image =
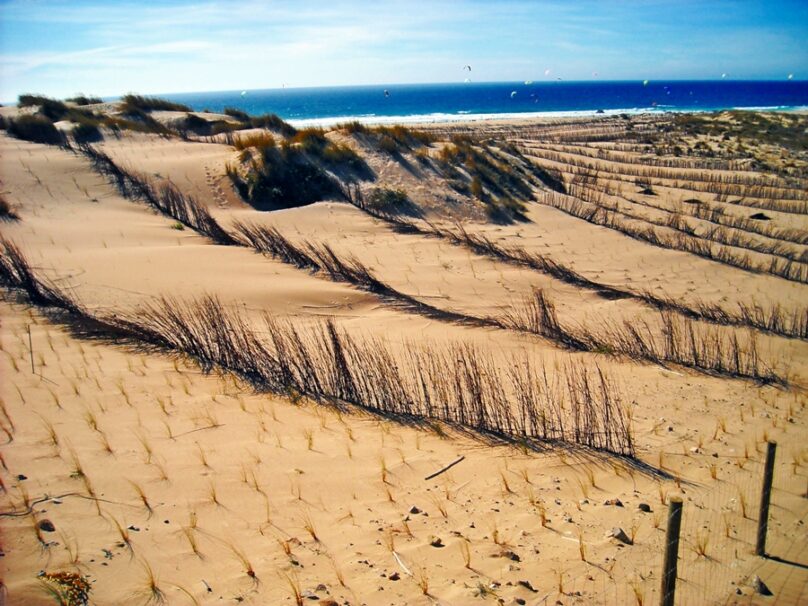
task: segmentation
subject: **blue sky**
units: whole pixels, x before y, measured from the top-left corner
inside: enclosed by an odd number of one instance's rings
[[[296,1],[144,1],[140,2],[0,0],[0,99],[13,101],[20,92],[35,92],[62,97],[78,92],[107,96],[133,91],[146,94],[304,86],[462,81],[467,75],[462,65],[471,64],[473,81],[632,79],[705,79],[718,78],[783,79],[790,73],[803,80],[808,74],[808,1],[658,0],[509,0],[485,2],[476,0],[374,2],[330,0]]]

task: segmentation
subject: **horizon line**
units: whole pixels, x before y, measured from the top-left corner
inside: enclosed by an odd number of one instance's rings
[[[119,100],[124,96],[130,94],[146,96],[169,96],[211,93],[265,92],[269,91],[356,88],[375,88],[413,86],[463,86],[504,84],[523,85],[595,84],[634,83],[681,83],[685,82],[702,83],[742,83],[746,82],[765,83],[807,83],[808,79],[802,78],[729,78],[661,78],[653,79],[649,78],[593,79],[569,80],[564,79],[546,80],[487,80],[464,82],[453,81],[443,82],[412,82],[356,84],[288,86],[259,88],[205,90],[141,93],[134,90],[114,95],[98,95],[105,103]],[[40,95],[35,92],[19,93],[16,101],[3,101],[9,105],[16,105],[20,95]],[[82,95],[94,96],[93,93],[76,92],[69,96]],[[60,100],[60,96],[42,95],[42,96]]]

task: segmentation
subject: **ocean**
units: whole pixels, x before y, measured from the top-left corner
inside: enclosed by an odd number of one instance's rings
[[[412,84],[308,88],[297,88],[169,94],[161,96],[186,104],[198,111],[207,109],[218,113],[229,106],[253,114],[274,113],[296,125],[327,125],[356,119],[367,123],[402,123],[540,116],[550,116],[679,111],[712,111],[737,108],[773,110],[804,109],[808,106],[808,81],[785,80],[779,81],[672,81],[552,82]]]

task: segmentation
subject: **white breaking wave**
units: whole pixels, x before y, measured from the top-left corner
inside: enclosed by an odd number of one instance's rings
[[[471,122],[499,120],[518,120],[522,119],[612,116],[623,114],[636,115],[646,113],[700,113],[733,110],[767,111],[808,111],[808,106],[766,106],[719,108],[678,108],[670,106],[656,106],[654,107],[610,109],[604,110],[581,110],[493,113],[437,113],[391,116],[363,115],[350,115],[322,118],[298,119],[288,119],[287,122],[296,127],[330,127],[338,124],[356,121],[368,125]]]

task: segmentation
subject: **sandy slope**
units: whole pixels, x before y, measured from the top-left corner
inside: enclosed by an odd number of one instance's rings
[[[752,556],[764,435],[779,441],[770,551],[784,559],[805,564],[805,394],[591,354],[574,356],[600,365],[618,379],[625,401],[632,406],[639,459],[648,467],[605,456],[558,450],[535,454],[451,432],[446,435],[352,413],[340,414],[315,404],[259,395],[225,377],[202,376],[192,364],[105,343],[81,341],[37,313],[9,300],[2,304],[2,422],[11,440],[3,447],[2,574],[9,604],[49,604],[35,577],[39,570],[77,569],[92,578],[94,604],[147,603],[146,564],[170,603],[294,603],[288,577],[323,603],[378,604],[467,604],[499,599],[504,603],[635,603],[635,591],[649,603],[657,602],[666,495],[686,495],[681,603],[798,603],[807,598],[805,569]],[[472,341],[495,351],[528,350],[553,362],[570,356],[551,342],[496,329],[466,327],[417,316],[369,294],[240,248],[217,246],[117,194],[80,156],[0,137],[0,180],[22,221],[0,225],[3,236],[19,243],[37,267],[70,288],[91,309],[122,312],[161,294],[190,299],[211,292],[258,323],[265,312],[307,323],[334,316],[345,329],[393,341]],[[263,216],[239,204],[221,176],[233,152],[225,146],[137,136],[106,141],[105,150],[135,169],[168,178],[210,205],[225,226],[235,218],[266,222],[296,241],[324,242],[363,261],[396,288],[444,309],[480,316],[497,314],[539,286],[552,293],[561,312],[581,322],[597,317],[638,318],[648,311],[631,300],[610,301],[537,273],[478,256],[435,239],[397,233],[345,204],[327,203]],[[762,301],[803,302],[805,286],[743,272],[682,253],[661,250],[540,206],[530,206],[531,224],[474,227],[499,240],[554,255],[594,280],[660,290],[677,297],[729,302],[753,295]],[[805,342],[763,337],[800,378],[805,372]],[[774,598],[753,597],[747,580],[757,570],[776,594]],[[33,522],[46,518],[57,528],[39,545]],[[615,526],[636,537],[632,546],[606,536]],[[423,479],[462,454],[466,460],[431,481]],[[114,521],[130,529],[131,549],[123,543]],[[706,557],[696,553],[701,536],[709,530]],[[34,504],[31,516],[19,513],[43,496],[68,495]],[[461,545],[467,540],[471,561],[466,568]],[[603,504],[617,497],[624,507]]]

